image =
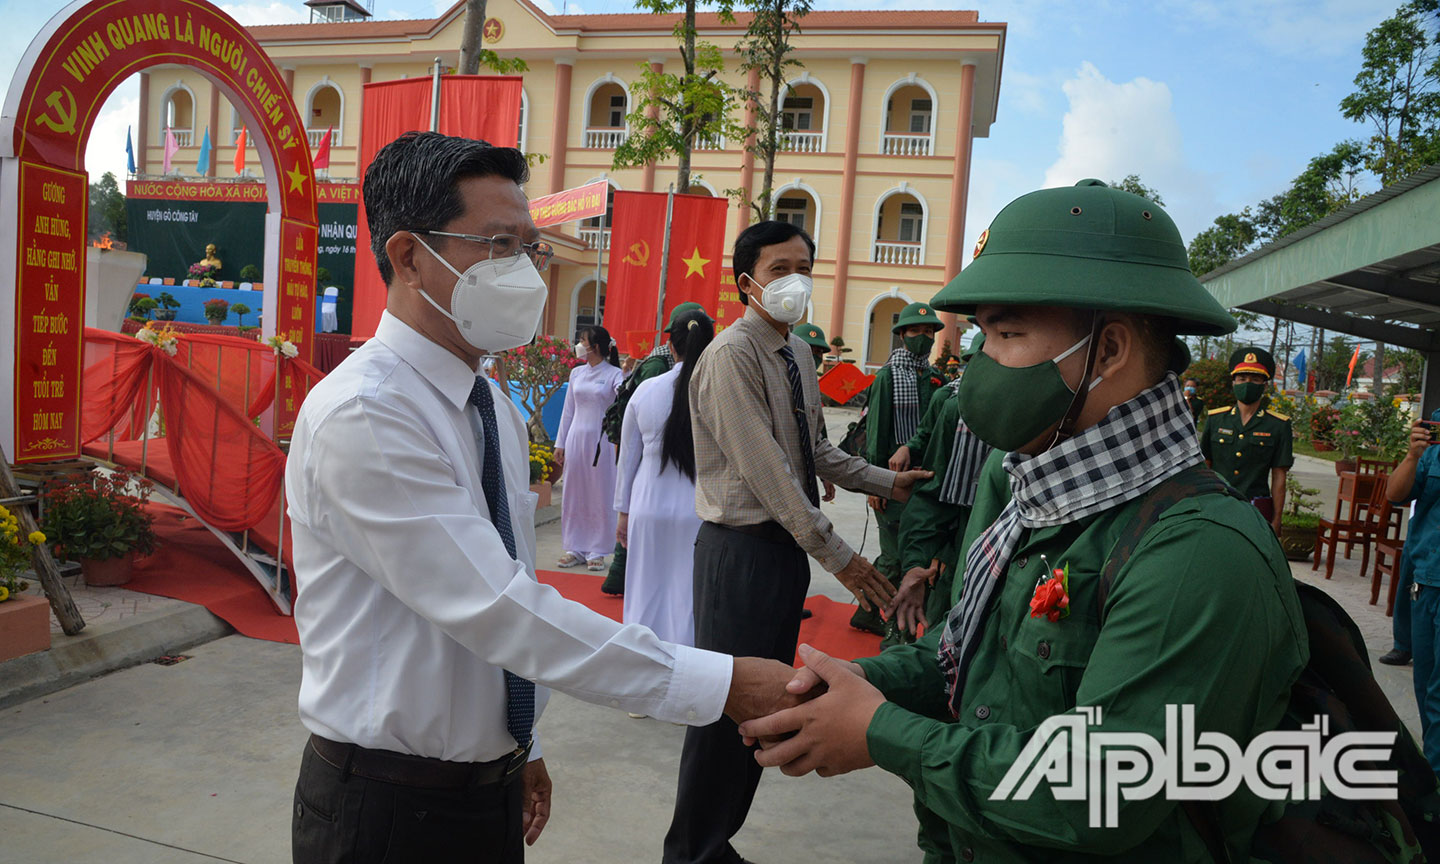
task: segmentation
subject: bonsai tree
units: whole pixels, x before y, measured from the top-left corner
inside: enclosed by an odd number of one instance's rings
[[[1293,472],[1287,472],[1286,483],[1287,492],[1285,509],[1281,515],[1281,526],[1280,543],[1289,560],[1305,560],[1312,555],[1315,547],[1316,531],[1320,517],[1318,511],[1318,489],[1303,486]]]
[[[230,310],[230,304],[225,300],[217,298],[205,301],[204,306],[204,315],[211,324],[222,324],[228,318]]]
[[[132,308],[138,313],[142,320],[148,320],[152,312],[160,305],[155,299],[150,297],[144,297],[137,300],[132,304]]]
[[[243,282],[252,282],[259,281],[263,278],[261,270],[255,264],[247,264],[242,267],[239,272],[239,280]]]
[[[242,302],[233,304],[229,310],[236,316],[240,327],[244,329],[243,317],[253,311],[249,306]]]
[[[182,304],[170,292],[161,292],[156,299],[161,309],[155,313],[156,320],[173,320],[176,316],[175,310],[178,310]]]

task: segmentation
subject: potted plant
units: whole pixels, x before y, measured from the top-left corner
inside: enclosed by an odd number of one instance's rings
[[[255,264],[247,264],[242,267],[239,272],[239,281],[253,283],[262,279],[262,272]]]
[[[214,325],[218,325],[223,324],[230,312],[230,304],[225,300],[217,298],[205,301],[204,306],[204,314],[207,320]]]
[[[234,304],[230,307],[230,311],[237,316],[238,324],[239,328],[243,331],[245,327],[243,320],[244,315],[248,314],[252,311],[250,307],[244,303],[240,302]]]
[[[156,299],[161,308],[157,309],[154,314],[155,320],[168,321],[174,321],[177,315],[177,311],[182,304],[169,292],[161,292]]]
[[[201,263],[191,264],[188,270],[188,274],[191,279],[199,280],[201,287],[211,287],[215,284],[214,277],[218,272],[218,268],[212,265],[208,265]],[[209,285],[204,284],[209,281]]]
[[[152,518],[144,508],[152,487],[149,480],[121,469],[110,472],[95,471],[68,475],[48,484],[44,492],[45,508],[44,531],[56,557],[79,562],[87,585],[119,585],[129,581],[134,558],[154,552],[155,536],[152,529]]]
[[[1311,414],[1309,422],[1312,444],[1319,453],[1335,449],[1333,437],[1335,426],[1340,416],[1339,410],[1330,405],[1324,405],[1317,403]]]
[[[0,661],[50,648],[49,607],[45,597],[21,594],[30,584],[20,577],[30,568],[32,546],[46,542],[46,536],[38,530],[23,536],[16,514],[0,504]]]
[[[1288,560],[1302,561],[1309,559],[1313,554],[1316,542],[1316,531],[1320,517],[1318,513],[1319,490],[1302,486],[1293,472],[1287,472],[1286,485],[1287,492],[1285,509],[1281,516],[1281,529],[1279,540]]]
[[[531,441],[529,445],[530,455],[530,489],[538,495],[537,507],[546,507],[551,505],[553,483],[557,473],[553,448],[549,443]]]

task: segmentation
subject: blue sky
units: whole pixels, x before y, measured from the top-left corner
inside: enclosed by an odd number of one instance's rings
[[[1343,138],[1364,135],[1367,130],[1340,117],[1337,104],[1351,89],[1366,31],[1393,12],[1401,0],[1136,0],[999,0],[978,4],[909,0],[818,0],[818,8],[978,8],[982,20],[1010,23],[998,118],[988,139],[977,140],[965,249],[1006,202],[1037,187],[1069,184],[1092,175],[1109,181],[1134,172],[1160,191],[1187,241],[1216,216],[1277,193],[1315,156]],[[88,166],[94,176],[105,170],[124,171],[124,128],[133,122],[138,102],[133,80],[113,94],[91,138]],[[9,81],[20,55],[48,16],[41,3],[0,0],[0,81]],[[301,0],[220,3],[244,24],[307,20]],[[451,5],[443,0],[375,0],[377,17],[429,17]],[[631,11],[631,4],[617,0],[581,0],[568,10],[596,13]]]

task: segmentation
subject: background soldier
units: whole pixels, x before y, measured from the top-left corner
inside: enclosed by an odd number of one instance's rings
[[[1216,472],[1258,507],[1278,536],[1285,500],[1287,471],[1294,464],[1291,423],[1288,416],[1269,409],[1265,390],[1274,374],[1274,360],[1268,352],[1258,347],[1241,347],[1231,355],[1230,362],[1236,404],[1210,410],[1201,439],[1202,452]]]

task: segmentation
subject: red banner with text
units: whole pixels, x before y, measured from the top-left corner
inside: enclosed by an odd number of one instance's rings
[[[313,297],[315,249],[318,239],[316,226],[289,220],[281,220],[281,247],[282,253],[279,304],[276,333],[295,345],[300,359],[313,366],[315,301]],[[282,374],[276,402],[276,435],[285,436],[292,432],[299,407],[308,391],[308,383],[302,376],[296,377],[286,364],[277,364],[277,374]]]
[[[88,190],[86,174],[22,162],[19,181],[20,215],[16,287],[16,316],[15,463],[75,457],[80,453],[80,397],[85,285],[84,275]]]
[[[607,180],[599,180],[583,186],[532,199],[529,203],[530,213],[537,227],[542,227],[601,216],[606,212],[609,186]]]

